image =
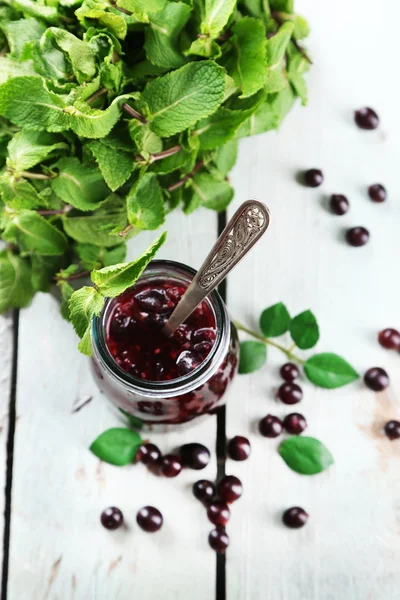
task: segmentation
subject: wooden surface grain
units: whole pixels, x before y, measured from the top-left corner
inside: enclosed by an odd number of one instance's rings
[[[228,306],[234,317],[255,328],[260,310],[280,300],[286,303],[293,315],[310,307],[318,317],[322,334],[317,350],[341,353],[362,375],[369,366],[383,366],[391,376],[390,389],[377,395],[359,383],[334,391],[319,390],[303,381],[304,399],[296,409],[307,417],[309,434],[321,439],[332,451],[336,463],[327,473],[305,478],[289,470],[276,452],[279,442],[262,438],[257,431],[257,421],[269,412],[281,417],[291,411],[274,400],[284,356],[269,348],[268,364],[255,375],[238,377],[227,402],[227,436],[248,435],[253,447],[251,460],[241,464],[227,460],[226,472],[238,475],[244,484],[244,497],[233,506],[228,531],[231,539],[226,568],[226,600],[397,600],[400,581],[398,562],[400,547],[400,445],[383,437],[381,427],[388,419],[400,417],[400,355],[384,351],[375,341],[378,330],[390,326],[400,328],[398,263],[400,252],[400,190],[397,178],[400,149],[400,123],[397,96],[396,44],[400,7],[396,1],[338,0],[331,5],[315,0],[297,0],[296,9],[309,19],[313,31],[307,44],[315,63],[308,77],[310,96],[308,108],[296,107],[278,132],[241,141],[239,159],[231,178],[237,193],[229,214],[244,200],[253,196],[269,204],[273,222],[265,239],[228,279]],[[200,505],[191,496],[190,486],[199,476],[187,471],[174,481],[158,479],[139,466],[120,469],[100,463],[86,448],[101,431],[119,422],[91,380],[86,359],[77,353],[75,332],[60,317],[56,300],[41,294],[20,317],[17,401],[8,600],[125,600],[133,598],[215,600],[216,560],[206,543],[210,526]],[[218,234],[215,214],[202,209],[189,217],[174,213],[168,220],[169,240],[159,256],[198,266]],[[186,429],[152,433],[151,438],[165,452],[186,441],[203,441],[213,453],[211,463],[200,477],[215,477],[216,421],[211,417]],[[0,458],[4,466],[11,362],[9,320],[0,320],[0,395],[2,424]],[[154,537],[141,532],[135,524],[135,513],[144,504],[153,504],[163,511],[166,526]],[[354,126],[353,109],[370,104],[382,116],[379,130],[365,133]],[[125,514],[128,528],[111,534],[99,525],[99,514],[108,505],[118,505]],[[285,529],[280,520],[284,508],[300,504],[311,514],[308,525],[299,531]],[[372,232],[368,246],[351,249],[343,240],[344,228],[362,224]],[[295,174],[312,166],[324,170],[324,186],[314,190],[300,186]],[[352,208],[344,217],[331,216],[326,207],[330,193],[346,193]],[[367,186],[380,181],[388,188],[389,198],[385,204],[372,204],[366,193]],[[145,234],[130,243],[131,258],[141,251],[155,236]],[[93,399],[77,413],[72,410],[89,398]]]

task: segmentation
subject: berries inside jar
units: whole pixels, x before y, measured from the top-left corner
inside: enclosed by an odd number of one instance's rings
[[[215,318],[212,310],[206,301],[202,302],[169,339],[162,332],[162,328],[187,289],[184,285],[171,282],[153,281],[149,283],[136,285],[117,298],[107,326],[107,345],[112,356],[122,369],[140,379],[150,381],[166,381],[176,379],[190,373],[199,367],[212,350],[216,337],[216,327]]]

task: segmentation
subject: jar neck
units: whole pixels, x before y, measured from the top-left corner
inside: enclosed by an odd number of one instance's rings
[[[111,355],[106,342],[107,325],[117,299],[107,299],[99,316],[93,318],[92,329],[92,338],[93,356],[109,374],[113,378],[129,391],[154,398],[160,398],[185,394],[199,387],[209,379],[218,369],[228,350],[230,337],[230,323],[226,307],[218,293],[214,290],[205,300],[214,315],[216,331],[216,339],[210,352],[206,358],[198,367],[188,374],[173,380],[159,381],[148,381],[137,378],[122,369]],[[165,260],[157,260],[151,262],[137,283],[143,284],[159,281],[166,281],[188,286],[196,273],[195,270],[181,263]]]

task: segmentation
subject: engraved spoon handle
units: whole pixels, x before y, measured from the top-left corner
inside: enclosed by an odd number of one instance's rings
[[[166,323],[163,328],[163,333],[169,337],[186,319],[193,311],[228,274],[249,251],[265,232],[269,226],[270,220],[269,209],[262,203],[255,200],[248,200],[241,205],[230,220],[200,268],[183,296]]]

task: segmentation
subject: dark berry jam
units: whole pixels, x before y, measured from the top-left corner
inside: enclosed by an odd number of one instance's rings
[[[114,359],[125,371],[138,378],[149,381],[166,381],[176,379],[191,372],[201,365],[212,349],[216,338],[216,327],[215,318],[211,308],[206,302],[202,302],[169,339],[162,332],[163,326],[186,290],[183,285],[174,285],[168,282],[153,282],[133,287],[118,298],[107,325],[107,345]]]

